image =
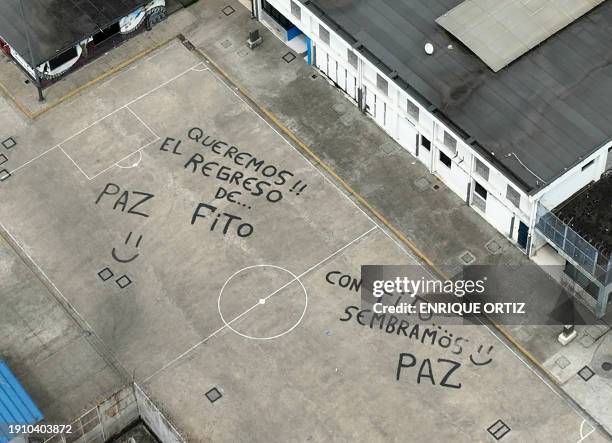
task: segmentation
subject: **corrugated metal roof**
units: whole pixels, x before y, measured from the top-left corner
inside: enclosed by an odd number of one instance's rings
[[[10,436],[8,432],[8,425],[25,425],[37,423],[43,419],[43,415],[26,392],[19,382],[4,362],[0,361],[0,443],[6,443],[16,436]]]
[[[470,49],[494,71],[498,71],[583,15],[605,0],[532,0],[527,2],[523,0],[467,0],[435,20]]]

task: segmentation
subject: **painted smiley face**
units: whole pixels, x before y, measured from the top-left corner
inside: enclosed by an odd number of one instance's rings
[[[493,349],[493,346],[491,345],[484,354],[482,353],[483,347],[483,345],[480,345],[476,354],[476,360],[474,355],[470,353],[470,360],[474,365],[479,366],[483,366],[488,364],[492,362],[492,357],[487,358],[489,359],[484,360],[480,360],[483,356],[483,354],[485,358],[488,357]]]
[[[124,258],[118,254],[117,249],[113,247],[111,254],[113,259],[121,263],[128,263],[134,261],[141,253],[137,252],[127,258]],[[140,244],[142,240],[142,235],[140,235],[137,240],[134,249],[138,249]],[[125,245],[129,244],[133,232],[130,232],[127,237],[125,241]]]

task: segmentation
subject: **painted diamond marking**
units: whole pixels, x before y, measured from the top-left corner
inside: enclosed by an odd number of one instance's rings
[[[117,279],[116,282],[118,286],[122,289],[123,289],[132,284],[132,280],[126,275],[123,275]]]
[[[113,273],[110,269],[111,268],[106,267],[98,273],[99,278],[103,281],[106,281],[113,277],[114,274]]]

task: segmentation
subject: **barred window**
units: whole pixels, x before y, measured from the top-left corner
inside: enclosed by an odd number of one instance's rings
[[[291,12],[294,17],[300,20],[301,20],[301,9],[299,5],[296,2],[292,1],[291,2]]]
[[[321,40],[322,41],[328,45],[329,45],[330,41],[330,34],[328,30],[320,24],[319,27],[319,36]]]
[[[407,113],[416,121],[414,122],[418,122],[419,118],[419,107],[411,101],[412,100],[407,99]]]
[[[352,50],[348,49],[347,52],[347,57],[349,64],[353,67],[357,69],[358,67],[358,58],[357,56]]]
[[[384,95],[388,95],[388,81],[378,74],[377,75],[377,87]]]
[[[514,189],[514,188],[509,185],[507,185],[507,190],[506,197],[515,207],[520,208],[520,193]]]
[[[475,171],[479,176],[488,181],[489,179],[489,168],[482,162],[478,159],[475,159]]]

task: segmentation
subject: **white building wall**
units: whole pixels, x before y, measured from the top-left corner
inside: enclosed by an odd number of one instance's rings
[[[512,221],[512,213],[501,201],[494,197],[490,196],[487,200],[487,206],[486,217],[495,228],[507,237],[511,237],[510,228]]]
[[[486,211],[475,210],[502,234],[516,241],[519,221],[533,229],[535,218],[534,206],[543,193],[532,196],[528,196],[483,158],[471,147],[463,142],[457,135],[395,84],[393,80],[381,72],[358,52],[354,51],[359,60],[357,69],[348,62],[348,51],[353,49],[348,43],[302,5],[300,22],[290,13],[290,0],[267,0],[312,39],[315,65],[354,100],[358,99],[357,90],[361,88],[363,95],[363,105],[368,115],[403,147],[425,165],[429,171],[436,175],[451,189],[465,201],[471,202],[475,180],[486,189],[488,194]],[[563,181],[546,192],[547,204],[558,204],[592,180],[598,179],[606,166],[607,150],[605,155],[601,157],[593,171],[598,170],[600,175],[589,172],[585,174],[566,174]],[[484,180],[474,175],[474,159],[478,159],[489,167],[489,180]],[[444,144],[444,130],[457,140],[456,152],[451,152]],[[508,185],[520,194],[520,202],[517,208],[507,197]],[[419,112],[418,120],[408,114],[407,100],[418,106]],[[377,88],[377,74],[385,79],[388,85],[387,94]],[[319,35],[320,25],[328,30],[330,35],[329,45],[322,41]],[[440,162],[439,151],[445,152],[452,160],[450,169]],[[423,137],[432,143],[429,151],[423,147]]]
[[[607,144],[595,153],[588,157],[578,165],[567,172],[561,177],[541,191],[537,196],[545,207],[549,209],[553,209],[572,195],[591,182],[599,180],[606,167],[606,163],[608,152]]]
[[[470,174],[470,164],[471,156],[460,146],[457,147],[457,151],[454,153],[449,149],[445,147],[443,141],[436,140],[435,145],[436,149],[434,151],[432,172],[438,176],[445,184],[465,201],[468,199],[468,187],[471,181]],[[440,151],[451,159],[451,164],[450,168],[441,161],[440,156]]]

